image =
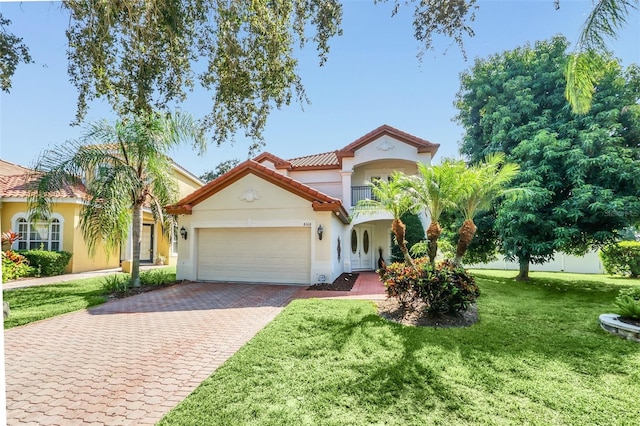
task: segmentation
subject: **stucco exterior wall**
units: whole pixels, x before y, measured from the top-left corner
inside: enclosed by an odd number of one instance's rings
[[[61,250],[74,253],[65,271],[69,273],[81,272],[99,269],[114,268],[119,266],[119,258],[117,250],[108,254],[102,245],[98,245],[93,256],[89,254],[88,247],[84,240],[80,227],[80,213],[81,205],[74,201],[65,203],[60,202],[53,205],[53,211],[62,217],[61,224],[62,229]],[[10,230],[17,231],[14,221],[18,215],[26,215],[27,211],[27,202],[10,202],[4,201],[1,227],[3,232]]]
[[[308,227],[311,234],[311,273],[310,282],[314,282],[322,274],[329,276],[333,275],[329,250],[333,238],[331,220],[331,212],[315,212],[310,201],[291,193],[250,173],[193,207],[192,215],[179,215],[179,227],[184,226],[188,233],[188,240],[180,239],[178,244],[179,260],[177,266],[177,279],[196,279],[197,271],[197,230],[204,228],[241,228],[264,227]],[[319,224],[323,225],[324,230],[323,241],[318,240],[316,230]]]

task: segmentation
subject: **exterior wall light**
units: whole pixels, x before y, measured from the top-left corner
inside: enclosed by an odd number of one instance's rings
[[[323,234],[323,230],[324,232],[322,225],[319,225],[317,229],[317,233],[320,241],[321,239],[322,241]]]
[[[187,238],[187,231],[184,227],[183,225],[180,230],[180,234],[185,241]]]

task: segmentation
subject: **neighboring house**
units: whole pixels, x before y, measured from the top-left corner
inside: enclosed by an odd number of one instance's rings
[[[189,280],[307,284],[333,280],[344,272],[377,269],[378,249],[382,248],[384,260],[389,261],[391,242],[390,232],[391,216],[387,213],[365,214],[350,218],[351,209],[359,200],[371,197],[370,182],[380,179],[387,180],[395,170],[410,175],[417,173],[417,161],[430,165],[439,145],[406,133],[384,124],[341,149],[324,153],[286,160],[269,153],[264,153],[241,164],[166,209],[177,216],[183,236],[178,243],[177,278]]]
[[[62,250],[74,253],[65,271],[72,273],[118,267],[122,263],[125,271],[131,255],[131,234],[128,241],[124,243],[122,249],[110,254],[97,247],[94,257],[88,255],[88,249],[79,227],[81,209],[87,197],[84,186],[67,187],[53,195],[53,214],[49,221],[31,221],[27,213],[27,200],[30,185],[33,180],[30,169],[0,160],[0,228],[2,232],[11,230],[20,234],[22,238],[14,244],[13,249],[35,249],[42,248],[55,251]],[[167,264],[176,264],[177,254],[177,228],[169,237],[165,236],[159,224],[154,223],[150,211],[144,211],[141,256],[141,262],[152,263],[163,257]],[[174,164],[174,171],[179,184],[179,197],[183,197],[202,186],[203,182],[181,167]]]

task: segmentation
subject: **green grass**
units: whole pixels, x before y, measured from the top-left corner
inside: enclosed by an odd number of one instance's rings
[[[3,300],[10,303],[10,317],[3,322],[6,329],[17,326],[90,307],[104,303],[107,299],[102,283],[104,278],[88,278],[64,283],[14,289],[3,291]]]
[[[107,300],[107,291],[104,287],[105,277],[81,279],[62,283],[14,289],[3,291],[3,300],[10,303],[10,317],[4,321],[4,328],[6,329],[40,320],[102,304]],[[160,270],[149,271],[158,276],[161,270],[163,275],[170,274],[170,280],[175,280],[175,267],[167,267]]]
[[[637,397],[640,393],[640,345],[605,333],[598,325],[598,315],[610,311],[621,282],[603,277],[568,274],[539,277],[525,283],[505,278],[501,273],[477,271],[482,294],[478,302],[480,322],[466,329],[412,328],[389,322],[378,316],[372,302],[339,300],[298,300],[293,302],[272,322],[163,419],[161,425],[425,425],[516,425],[640,425],[640,412]],[[627,285],[640,285],[638,281],[626,280]]]

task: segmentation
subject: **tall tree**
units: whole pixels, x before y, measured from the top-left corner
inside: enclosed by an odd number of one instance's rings
[[[202,133],[188,114],[165,115],[151,113],[126,118],[112,125],[105,121],[90,124],[81,138],[41,153],[34,168],[38,181],[36,189],[29,198],[31,217],[49,218],[51,213],[52,194],[55,190],[84,181],[88,198],[81,211],[80,228],[92,255],[99,243],[103,243],[108,254],[119,247],[131,228],[133,245],[131,281],[134,286],[139,286],[140,247],[143,221],[143,208],[149,208],[155,220],[165,224],[164,228],[169,233],[172,218],[167,215],[163,207],[176,201],[177,185],[170,158],[166,154],[169,149],[185,142],[191,142],[200,149],[204,148],[205,141]]]
[[[226,160],[218,164],[214,170],[211,170],[198,177],[205,182],[209,182],[229,171],[240,163],[238,159],[232,159],[230,160]]]
[[[21,63],[30,63],[32,60],[27,47],[23,42],[21,38],[8,31],[7,27],[12,23],[0,13],[0,89],[5,92],[9,93],[11,86],[11,80],[16,70],[17,66]]]
[[[505,152],[508,160],[520,164],[521,170],[513,185],[530,189],[530,195],[506,202],[498,209],[496,228],[500,236],[500,250],[508,259],[517,259],[520,264],[520,278],[527,279],[529,263],[543,263],[549,260],[557,250],[577,254],[615,239],[622,229],[637,220],[640,213],[640,174],[638,168],[640,153],[637,136],[640,125],[637,102],[640,98],[640,68],[631,65],[625,72],[617,61],[606,57],[602,59],[601,78],[590,113],[576,116],[567,105],[564,96],[564,70],[569,59],[567,41],[560,36],[550,40],[477,60],[473,67],[461,75],[461,88],[457,96],[458,120],[465,130],[461,151],[474,162],[491,152]]]
[[[353,216],[365,213],[377,212],[382,211],[390,213],[393,218],[391,228],[398,246],[404,257],[406,264],[415,267],[413,260],[410,255],[405,237],[406,227],[401,219],[404,214],[416,211],[417,205],[411,194],[407,191],[404,182],[405,176],[401,173],[396,171],[388,181],[381,180],[377,180],[371,184],[372,192],[372,198],[359,201],[352,211]]]

